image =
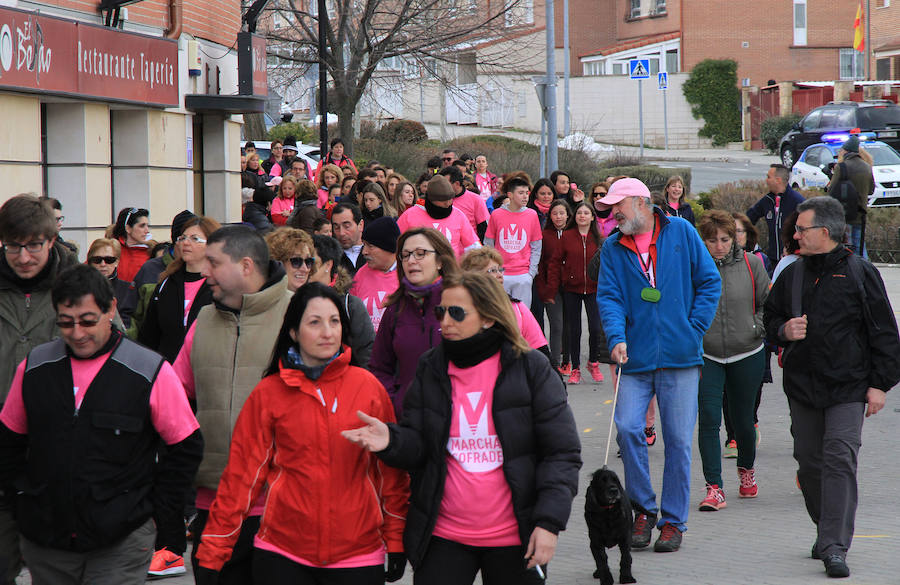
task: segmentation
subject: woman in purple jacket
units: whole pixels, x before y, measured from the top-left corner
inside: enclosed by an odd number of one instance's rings
[[[391,398],[398,420],[401,414],[406,390],[414,378],[419,358],[424,352],[441,343],[440,325],[433,313],[433,307],[440,304],[443,277],[453,275],[460,271],[453,249],[441,233],[431,228],[415,228],[402,233],[397,244],[397,263],[398,289],[384,301],[385,310],[376,337],[369,365],[370,370],[384,386]]]

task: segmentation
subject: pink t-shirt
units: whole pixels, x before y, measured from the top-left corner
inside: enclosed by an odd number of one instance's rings
[[[533,209],[524,208],[516,213],[502,207],[494,210],[490,218],[485,237],[494,240],[494,246],[504,259],[504,266],[506,273],[512,276],[528,274],[531,255],[531,243],[542,239],[540,223],[537,213]]]
[[[521,543],[512,504],[511,492],[503,473],[503,450],[495,430],[491,407],[493,400],[493,389],[500,372],[500,357],[499,353],[470,368],[459,368],[450,363],[448,369],[452,390],[452,406],[450,435],[447,446],[447,461],[448,469],[443,496],[433,535],[466,545],[484,547],[515,546]]]
[[[655,286],[655,273],[649,253],[649,248],[652,238],[652,232],[645,232],[647,233],[635,234],[633,236],[634,240],[641,257],[638,261],[639,266],[643,272],[649,276],[649,281],[651,286]]]
[[[493,191],[491,177],[487,174],[482,175],[476,173],[475,178],[476,185],[479,189],[481,198],[486,202],[489,198],[493,198]]]
[[[323,210],[328,202],[328,194],[329,192],[327,188],[321,187],[317,191],[317,201],[316,206]]]
[[[270,213],[273,223],[277,225],[285,225],[289,215],[287,216],[282,215],[282,212],[286,210],[290,212],[293,210],[295,203],[295,198],[286,199],[279,196],[272,200]]]
[[[257,535],[254,539],[254,547],[263,550],[269,551],[284,557],[296,563],[307,566],[333,569],[346,568],[368,567],[376,565],[383,565],[385,560],[386,548],[384,546],[370,553],[365,553],[357,555],[326,565],[320,565],[288,552],[268,542],[261,540]]]
[[[354,276],[354,281],[349,293],[356,296],[362,300],[371,319],[374,328],[377,333],[384,310],[382,306],[384,299],[395,291],[399,285],[395,266],[389,271],[385,272],[378,270],[374,270],[367,264],[361,267]]]
[[[466,217],[459,209],[453,208],[451,214],[445,219],[435,219],[429,216],[423,205],[415,205],[403,213],[398,219],[397,224],[401,233],[416,227],[423,227],[434,228],[440,232],[447,238],[457,257],[461,257],[469,247],[479,247],[477,235]]]
[[[200,289],[205,281],[205,277],[191,282],[185,282],[184,287],[184,326],[187,326],[188,317],[190,309]]]
[[[474,230],[478,224],[489,220],[490,215],[486,206],[485,199],[479,195],[467,190],[453,200],[453,207],[463,212],[469,221]]]
[[[549,344],[540,327],[531,311],[520,302],[513,302],[512,307],[522,336],[531,348],[536,349]]]
[[[165,360],[151,389],[149,401],[151,421],[155,429],[168,446],[182,441],[198,429],[199,425],[191,409],[181,384],[173,369]],[[24,359],[18,366],[7,398],[0,415],[0,420],[12,431],[19,434],[27,434],[27,416],[22,394],[22,386],[26,363]],[[73,358],[69,360],[72,372],[73,390],[76,410],[80,407],[90,385],[111,354],[111,352],[95,358],[82,360]]]

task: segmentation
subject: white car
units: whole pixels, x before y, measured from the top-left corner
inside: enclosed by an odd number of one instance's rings
[[[311,173],[315,170],[319,163],[319,153],[320,149],[317,145],[313,145],[301,143],[297,145],[298,151],[298,156],[306,161]],[[255,145],[261,161],[267,160],[271,154],[271,141],[253,141]],[[240,145],[242,152],[247,141],[241,141]]]
[[[867,141],[861,145],[873,158],[873,173],[875,181],[875,190],[868,200],[868,206],[900,206],[900,154],[890,146],[880,141]],[[837,154],[840,148],[841,143],[818,143],[807,147],[793,167],[790,182],[793,189],[826,189],[831,177],[831,169],[837,162]]]

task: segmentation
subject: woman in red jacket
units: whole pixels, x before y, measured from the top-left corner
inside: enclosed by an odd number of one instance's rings
[[[572,371],[567,383],[576,384],[581,382],[580,363],[581,331],[581,307],[583,303],[587,314],[589,333],[589,350],[588,369],[595,383],[603,380],[599,362],[601,357],[602,327],[598,308],[595,300],[597,283],[587,275],[587,265],[600,246],[601,240],[593,207],[583,200],[574,206],[573,215],[559,241],[559,245],[550,261],[548,286],[551,291],[562,285],[565,322],[569,330],[569,343]],[[544,302],[553,302],[549,298]]]
[[[543,316],[546,311],[549,328],[550,363],[564,376],[571,375],[571,367],[569,355],[567,329],[563,315],[563,303],[561,290],[558,285],[552,289],[549,280],[551,259],[559,246],[560,239],[573,213],[565,199],[555,199],[550,205],[547,215],[548,219],[542,232],[542,249],[537,275],[534,280],[534,288],[532,300],[532,311],[539,324],[543,327]]]
[[[131,207],[120,210],[111,235],[120,242],[121,248],[121,254],[118,269],[118,277],[125,282],[132,282],[138,271],[149,258],[151,246],[156,244],[150,240],[149,213],[147,209]]]
[[[383,464],[374,454],[361,450],[342,438],[339,431],[358,425],[357,411],[376,412],[379,419],[394,421],[394,412],[384,387],[367,371],[350,365],[349,319],[336,292],[318,282],[300,287],[288,306],[269,369],[243,406],[233,433],[230,456],[199,544],[197,584],[217,584],[219,571],[230,555],[250,506],[266,488],[265,508],[254,543],[254,583],[271,585],[299,583],[379,585],[401,579],[406,562],[402,542],[409,492],[407,474]],[[388,557],[388,569],[385,573],[385,552]]]

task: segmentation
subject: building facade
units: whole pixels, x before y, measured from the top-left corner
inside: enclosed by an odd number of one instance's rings
[[[145,0],[123,7],[118,15],[100,11],[100,0],[54,0],[39,2],[10,0],[0,10],[0,110],[4,115],[0,143],[0,171],[5,179],[0,201],[27,191],[60,199],[66,218],[63,235],[83,249],[113,221],[121,207],[149,208],[157,240],[169,239],[167,226],[175,214],[186,208],[224,222],[240,221],[240,121],[232,104],[220,107],[196,96],[227,96],[238,92],[237,34],[241,23],[240,1]]]

